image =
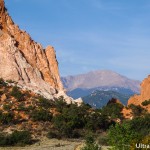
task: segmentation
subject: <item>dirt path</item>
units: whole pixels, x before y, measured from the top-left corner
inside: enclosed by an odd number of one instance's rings
[[[39,143],[34,144],[34,145],[23,147],[6,147],[4,148],[0,147],[0,150],[75,150],[75,146],[76,147],[82,143],[83,142],[75,140],[67,141],[69,140],[63,141],[65,140],[60,140],[54,139],[50,140],[46,138],[45,139],[41,139],[43,140]]]

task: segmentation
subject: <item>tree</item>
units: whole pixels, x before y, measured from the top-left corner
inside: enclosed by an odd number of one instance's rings
[[[132,130],[130,125],[126,123],[125,123],[121,125],[119,124],[114,125],[116,126],[111,126],[108,133],[109,143],[109,144],[114,147],[112,149],[116,150],[120,150],[124,148],[124,150],[128,150],[130,148],[127,146],[130,146],[132,142],[136,137],[137,139],[137,134]]]
[[[86,137],[86,139],[85,146],[80,150],[100,150],[101,149],[96,143],[92,134],[88,134]]]

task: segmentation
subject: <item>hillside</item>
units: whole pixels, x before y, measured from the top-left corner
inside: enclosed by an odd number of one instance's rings
[[[99,70],[97,71],[93,71],[86,74],[84,74],[73,76],[62,77],[61,79],[65,89],[68,91],[71,91],[78,88],[85,89],[89,89],[105,87],[109,88],[112,87],[116,87],[129,89],[136,93],[139,93],[140,89],[140,81],[133,80],[119,74],[115,72],[108,70]]]
[[[136,93],[129,89],[116,87],[101,87],[97,88],[87,89],[78,88],[71,91],[67,91],[67,95],[72,97],[72,98],[76,99],[80,97],[84,97],[87,96],[96,91],[112,91],[117,92],[124,95],[128,95],[130,96],[136,94]]]
[[[106,131],[112,131],[110,127],[118,122],[121,122],[125,120],[125,118],[129,119],[135,117],[143,117],[142,126],[140,126],[140,131],[139,136],[142,133],[142,138],[149,134],[149,123],[148,125],[149,119],[146,110],[138,106],[131,107],[125,108],[117,99],[113,99],[108,102],[107,105],[100,109],[94,109],[84,103],[79,106],[75,104],[67,104],[62,96],[53,101],[49,99],[44,98],[37,94],[30,91],[19,88],[16,82],[11,81],[7,81],[7,82],[0,78],[0,146],[4,147],[7,146],[23,146],[33,144],[37,144],[34,146],[32,145],[28,147],[29,149],[33,147],[36,149],[42,148],[46,149],[51,147],[57,150],[65,148],[72,149],[74,146],[79,144],[80,142],[65,142],[64,139],[80,139],[84,139],[89,133],[93,133],[94,137],[102,137],[98,144],[108,144],[107,137]],[[56,138],[62,140],[63,145],[54,140]],[[130,120],[131,126],[135,121]],[[144,128],[148,133],[142,132]],[[43,141],[45,144],[45,140],[47,143],[44,147]],[[53,142],[58,144],[52,144],[51,141],[55,141]],[[123,116],[126,110],[126,116]],[[44,141],[41,139],[46,138]],[[66,143],[69,145],[67,147]],[[130,110],[130,114],[128,113]],[[143,115],[145,115],[144,119]]]
[[[95,108],[100,108],[104,106],[108,103],[109,100],[113,98],[118,99],[120,100],[122,104],[126,105],[131,95],[127,94],[122,94],[115,91],[97,91],[99,90],[92,92],[90,95],[83,97],[82,98],[84,102],[89,104],[90,105]]]

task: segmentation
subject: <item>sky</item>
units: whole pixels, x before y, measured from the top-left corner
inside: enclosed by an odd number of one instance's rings
[[[50,44],[55,48],[57,57],[59,64],[59,68],[61,76],[73,75],[80,74],[95,70],[111,70],[133,79],[142,80],[150,73],[150,0],[5,0],[8,11],[16,24],[18,24],[20,28],[27,31],[35,41],[39,42],[45,47]]]

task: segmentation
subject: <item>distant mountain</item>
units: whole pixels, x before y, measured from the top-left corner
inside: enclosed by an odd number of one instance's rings
[[[110,99],[114,98],[119,99],[122,104],[126,105],[128,100],[129,99],[131,95],[129,94],[125,94],[114,91],[99,91],[97,90],[93,92],[90,95],[83,97],[82,98],[84,102],[90,105],[95,108],[100,108],[106,105]]]
[[[108,88],[117,87],[126,89],[130,89],[132,91],[136,93],[139,93],[140,85],[140,81],[130,79],[124,76],[112,71],[108,70],[99,70],[97,71],[93,71],[86,74],[84,74],[73,76],[62,77],[61,79],[63,84],[67,91],[71,91],[79,88],[85,90],[97,88],[108,87]]]
[[[117,87],[98,87],[100,88],[85,89],[79,88],[69,91],[67,91],[67,95],[75,99],[82,97],[84,97],[91,94],[92,93],[96,91],[107,91],[105,92],[110,91],[118,92],[118,93],[132,96],[133,95],[137,93],[135,92],[134,92],[130,89],[123,88]]]
[[[80,97],[82,98],[84,102],[89,104],[93,107],[97,107],[98,108],[104,106],[111,98],[115,98],[119,99],[122,103],[126,105],[127,103],[127,101],[130,97],[131,96],[137,93],[139,93],[140,89],[140,81],[130,79],[115,72],[107,70],[100,70],[98,71],[93,71],[86,74],[84,74],[73,76],[62,77],[62,82],[67,91],[67,95],[68,95],[76,99]]]

